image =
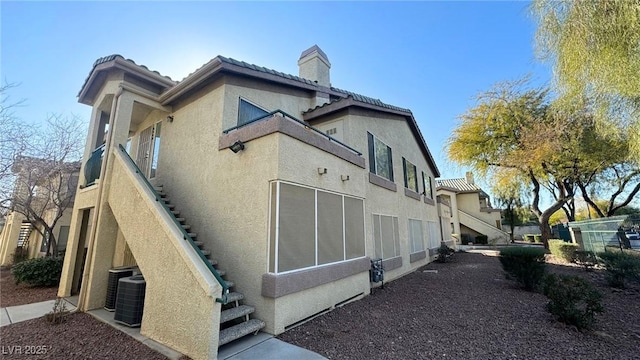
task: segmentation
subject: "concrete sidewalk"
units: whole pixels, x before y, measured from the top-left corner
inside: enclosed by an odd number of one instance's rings
[[[250,360],[254,359],[271,360],[321,360],[326,358],[316,353],[282,341],[269,334],[261,332],[254,336],[247,336],[219,348],[218,359],[239,360]],[[0,308],[0,326],[4,326],[41,317],[53,310],[55,299],[43,302]],[[183,355],[140,334],[140,328],[130,328],[116,323],[113,319],[114,313],[101,309],[97,309],[87,312],[96,318],[131,336],[142,343],[163,354],[170,359],[178,359]],[[72,299],[64,299],[67,310],[71,311],[76,309]]]
[[[49,300],[42,302],[22,305],[0,308],[0,326],[4,326],[24,321],[41,317],[52,311],[56,300]],[[65,299],[65,303],[66,309],[70,311],[75,310],[75,305]]]

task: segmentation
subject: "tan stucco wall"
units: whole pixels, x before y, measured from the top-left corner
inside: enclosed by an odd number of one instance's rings
[[[195,359],[215,358],[217,351],[220,304],[215,302],[215,297],[220,295],[222,289],[211,274],[203,279],[204,265],[193,262],[185,253],[187,245],[177,231],[172,229],[161,215],[160,205],[143,192],[139,180],[135,178],[133,172],[126,169],[122,160],[117,155],[112,174],[113,185],[119,191],[110,191],[108,201],[121,232],[138,262],[139,267],[147,283],[144,312],[141,333],[151,338]]]
[[[0,266],[9,266],[13,264],[13,257],[18,241],[21,226],[24,216],[18,213],[13,212],[5,218],[5,224],[0,233]]]
[[[463,211],[475,217],[480,219],[489,224],[496,227],[496,221],[501,221],[501,216],[499,211],[491,212],[480,211],[480,202],[479,198],[478,193],[468,193],[464,194],[457,194],[458,202],[458,208]]]

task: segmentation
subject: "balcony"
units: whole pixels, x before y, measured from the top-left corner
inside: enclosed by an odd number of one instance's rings
[[[101,167],[104,154],[105,145],[104,144],[93,150],[85,164],[84,171],[85,183],[83,187],[87,187],[91,186],[95,184],[96,180],[100,178]]]
[[[316,148],[340,158],[361,168],[365,168],[365,160],[362,153],[300,120],[280,110],[277,110],[262,117],[256,119],[249,122],[223,131],[223,134],[220,136],[218,150],[230,148],[237,142],[245,142],[278,132],[289,136]]]

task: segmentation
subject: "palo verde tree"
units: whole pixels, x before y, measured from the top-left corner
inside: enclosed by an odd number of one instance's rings
[[[524,183],[519,177],[520,174],[512,169],[504,169],[495,173],[494,180],[494,185],[492,191],[495,196],[495,200],[497,204],[502,210],[503,222],[510,226],[510,237],[512,244],[514,241],[514,232],[515,226],[522,225],[527,219],[530,212],[522,200],[526,199],[525,190],[523,184]]]
[[[527,79],[499,84],[492,90],[479,95],[477,105],[460,116],[461,122],[448,141],[448,157],[459,164],[471,167],[484,176],[507,170],[515,172],[519,178],[527,179],[531,193],[531,210],[538,218],[543,241],[546,245],[551,235],[548,218],[574,196],[572,172],[562,154],[562,142],[559,136],[569,134],[571,123],[559,121],[550,108],[547,90],[527,88]],[[553,184],[556,191],[555,200],[547,208],[541,209],[541,194],[546,183]]]
[[[637,82],[640,71],[640,0],[577,1],[567,0],[535,0],[531,6],[538,21],[538,27],[536,35],[538,53],[541,58],[549,61],[553,65],[557,89],[565,101],[574,102],[578,99],[589,99],[595,106],[595,113],[599,133],[614,132],[616,128],[626,128],[631,139],[629,143],[632,157],[640,162],[640,87]]]

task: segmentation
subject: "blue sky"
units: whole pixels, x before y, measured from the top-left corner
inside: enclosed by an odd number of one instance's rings
[[[331,78],[333,86],[373,97],[394,105],[412,109],[444,178],[463,177],[466,170],[448,162],[443,146],[458,122],[457,117],[473,104],[475,95],[490,88],[496,82],[516,79],[531,73],[535,83],[544,84],[551,76],[551,69],[535,60],[533,45],[535,25],[528,9],[529,2],[183,2],[20,2],[2,1],[0,5],[1,23],[1,77],[3,81],[21,84],[10,93],[13,99],[26,99],[26,104],[15,112],[25,122],[41,124],[50,113],[75,114],[89,122],[90,107],[77,103],[76,96],[97,57],[118,53],[178,81],[215,56],[221,55],[298,75],[297,61],[302,51],[315,44],[323,49],[332,63]]]

